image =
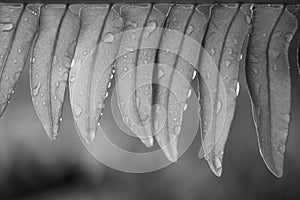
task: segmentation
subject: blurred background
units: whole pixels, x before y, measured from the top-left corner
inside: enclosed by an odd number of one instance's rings
[[[289,137],[285,157],[284,177],[280,179],[274,177],[268,170],[259,154],[254,125],[252,119],[251,106],[245,82],[244,66],[241,66],[240,75],[240,82],[241,88],[238,98],[235,117],[232,125],[225,152],[223,174],[221,178],[217,178],[210,170],[205,160],[198,159],[198,153],[201,143],[198,134],[190,147],[177,162],[155,172],[136,174],[121,172],[107,167],[99,162],[86,150],[77,133],[74,125],[67,92],[60,132],[57,140],[49,141],[34,111],[31,100],[29,87],[28,70],[29,66],[27,64],[18,83],[10,103],[4,115],[0,120],[0,199],[18,199],[27,200],[44,199],[48,200],[57,199],[87,200],[102,199],[116,200],[157,199],[189,200],[200,199],[299,199],[300,195],[300,122],[300,77],[297,70],[297,53],[298,37],[292,41],[290,57],[292,80],[292,112]],[[147,149],[135,138],[126,135],[118,128],[111,114],[110,106],[106,106],[102,123],[107,134],[111,134],[118,138],[127,138],[122,141],[126,147],[132,147],[136,151],[153,151]],[[180,134],[191,134],[184,128]],[[184,114],[184,123],[188,120],[188,116]],[[188,107],[188,110],[195,112],[194,108]],[[112,156],[108,151],[106,157]]]

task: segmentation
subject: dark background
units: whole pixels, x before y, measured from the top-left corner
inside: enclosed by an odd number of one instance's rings
[[[29,66],[27,64],[18,83],[10,104],[4,115],[0,120],[0,199],[82,199],[86,200],[101,199],[117,200],[154,199],[240,199],[300,199],[300,193],[300,132],[300,79],[297,69],[297,52],[298,36],[292,42],[290,57],[292,80],[292,112],[289,137],[285,158],[284,176],[280,179],[274,177],[268,170],[259,154],[254,125],[252,119],[251,107],[245,82],[244,65],[241,69],[240,78],[241,89],[238,98],[235,117],[231,129],[225,153],[223,174],[221,178],[215,177],[204,160],[199,160],[197,155],[201,144],[198,136],[185,154],[180,158],[178,162],[158,171],[142,174],[132,174],[116,171],[101,164],[88,153],[82,144],[76,132],[71,113],[68,95],[67,95],[59,137],[54,141],[49,141],[34,111],[31,101],[29,87],[28,70]],[[103,124],[110,133],[116,135],[123,134],[116,126],[112,118],[104,114]],[[134,145],[144,151],[146,150],[137,139],[132,138],[127,145]],[[109,113],[109,106],[105,112]],[[184,121],[189,119],[185,116]]]

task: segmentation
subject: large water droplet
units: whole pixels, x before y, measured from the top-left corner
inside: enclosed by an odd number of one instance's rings
[[[290,116],[287,112],[285,115],[284,113],[281,117],[282,120],[286,123],[288,123],[290,120]]]
[[[0,23],[0,28],[1,32],[6,31],[11,31],[13,28],[15,26],[11,23]]]
[[[224,65],[227,69],[229,67],[231,63],[230,60],[226,60],[224,61]]]
[[[189,24],[186,31],[186,34],[189,35],[193,32],[194,29],[192,25]]]
[[[103,42],[108,43],[110,43],[114,41],[114,35],[111,33],[109,32],[105,34],[103,38]]]
[[[82,108],[77,104],[75,104],[74,107],[74,113],[76,117],[79,117],[80,116],[82,112]]]
[[[192,80],[196,79],[195,78],[197,73],[195,70],[193,71]]]
[[[73,76],[71,76],[70,79],[70,83],[73,83],[75,81],[75,77]]]
[[[250,54],[249,57],[249,61],[252,63],[258,63],[259,62],[258,57],[254,54]]]
[[[146,27],[145,31],[146,29],[145,35],[146,33],[146,37],[147,37],[154,31],[157,26],[157,23],[155,21],[151,21],[147,23]]]
[[[173,129],[173,130],[176,135],[180,135],[179,134],[181,130],[181,127],[178,125],[177,127],[176,125]]]
[[[206,76],[207,76],[208,80],[209,79],[211,78],[211,74],[208,72]]]
[[[76,60],[72,59],[71,66],[71,68],[75,66],[75,61]]]
[[[221,111],[222,107],[222,102],[219,100],[217,100],[216,114],[217,113],[219,113]]]
[[[252,69],[252,70],[254,74],[258,74],[258,70],[255,68]]]
[[[33,96],[37,96],[41,87],[41,83],[39,83],[33,88],[32,92]]]
[[[251,24],[251,17],[247,15],[245,15],[245,20],[247,24]]]
[[[293,34],[292,33],[289,33],[285,34],[285,37],[286,41],[290,42],[293,38]]]
[[[276,58],[280,55],[280,51],[279,51],[275,49],[270,49],[269,52],[270,57],[275,58]]]
[[[214,165],[216,170],[218,170],[222,168],[222,164],[220,158],[217,156],[215,156],[214,161]]]
[[[158,71],[158,78],[160,78],[164,76],[164,72],[163,69],[160,68]]]
[[[239,94],[240,89],[240,85],[239,82],[237,82],[236,87],[236,96],[240,95]]]
[[[53,63],[52,61],[53,65],[56,65],[58,61],[57,56],[54,56],[53,59]]]
[[[187,96],[189,98],[191,96],[192,92],[191,88],[190,90],[189,88]]]
[[[286,148],[284,144],[280,144],[278,147],[278,153],[283,154],[284,154]]]
[[[214,55],[215,53],[215,49],[212,47],[209,52],[210,52],[210,55]]]

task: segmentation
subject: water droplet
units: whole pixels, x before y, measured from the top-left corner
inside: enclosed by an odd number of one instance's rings
[[[196,71],[193,71],[192,80],[194,80],[196,76],[197,72],[196,74]]]
[[[231,45],[236,45],[238,42],[239,41],[235,38],[233,38],[231,42]]]
[[[160,68],[158,71],[158,78],[160,78],[164,76],[164,72],[163,69]]]
[[[136,106],[139,107],[140,105],[140,98],[138,97],[136,97]]]
[[[55,55],[53,58],[53,62],[52,62],[55,66],[57,63],[57,57]]]
[[[46,106],[46,101],[44,101],[42,102],[43,106]]]
[[[0,58],[4,58],[4,54],[3,56],[1,53]]]
[[[174,133],[177,135],[180,133],[181,129],[182,128],[178,125],[179,126],[175,126],[173,129]]]
[[[191,96],[192,90],[190,88],[188,91],[187,97],[189,98]]]
[[[64,70],[60,67],[59,70],[60,71]]]
[[[189,24],[186,31],[186,34],[189,35],[193,32],[194,29],[192,25]]]
[[[19,54],[20,53],[23,51],[20,49],[17,50]]]
[[[258,74],[258,70],[255,68],[252,69],[252,70],[254,74]]]
[[[63,120],[62,116],[61,118],[60,116],[59,121],[62,122]]]
[[[31,63],[34,64],[36,60],[34,57],[31,57]]]
[[[71,76],[70,79],[70,83],[73,83],[75,81],[75,77],[73,76]]]
[[[249,55],[249,61],[252,63],[258,63],[259,62],[258,57],[254,54],[253,53]]]
[[[216,114],[217,113],[219,113],[221,111],[222,107],[222,102],[219,100],[217,100]]]
[[[215,156],[214,161],[215,169],[218,170],[222,168],[222,164],[220,158],[217,156]]]
[[[125,48],[125,50],[129,52],[134,52],[134,48],[130,47]],[[131,60],[131,62],[132,62],[132,61]]]
[[[275,49],[270,49],[269,52],[270,57],[275,58],[276,58],[280,55],[280,51],[279,51]]]
[[[184,103],[183,110],[186,111],[187,109],[187,105],[188,104]]]
[[[124,53],[123,58],[126,59],[127,57],[126,53],[125,55]]]
[[[145,31],[146,29],[146,36],[148,36],[154,31],[157,26],[157,23],[155,21],[151,21],[147,23],[146,27]]]
[[[0,28],[1,32],[6,31],[11,31],[13,28],[15,26],[11,23],[0,23]]]
[[[227,48],[226,51],[227,54],[230,55],[232,54],[232,49],[231,48]]]
[[[85,56],[89,53],[87,51],[83,51],[83,55]]]
[[[16,59],[12,62],[17,63],[18,61]]]
[[[129,28],[129,29],[132,28],[137,28],[138,25],[137,22],[135,22],[131,20],[126,20],[125,22],[125,26]]]
[[[111,82],[109,82],[107,87],[110,88],[111,86]]]
[[[281,36],[281,32],[279,31],[277,31],[272,35],[272,39],[275,39]]]
[[[75,66],[75,61],[76,60],[72,59],[71,66],[71,68]]]
[[[74,107],[74,113],[76,117],[79,117],[81,115],[82,111],[82,109],[79,105],[75,104]]]
[[[236,90],[235,93],[237,97],[239,94],[240,89],[240,85],[239,82],[237,82],[236,86]]]
[[[214,55],[215,53],[215,49],[212,47],[209,52],[210,52],[210,55]]]
[[[129,71],[128,70],[127,66],[126,68],[125,66],[123,70],[125,71],[123,72],[125,72]]]
[[[103,38],[103,42],[110,43],[114,41],[114,35],[111,33],[109,32],[105,34]]]
[[[283,114],[281,117],[282,120],[287,123],[290,121],[290,116],[287,112],[287,114]]]
[[[223,156],[224,155],[224,151],[220,150],[219,153],[220,156]]]
[[[207,76],[208,80],[209,79],[211,78],[211,74],[208,72],[206,76]]]
[[[286,41],[290,42],[293,38],[293,34],[292,33],[289,33],[285,34],[285,37]]]
[[[41,83],[39,83],[33,88],[32,92],[33,96],[37,96],[41,87]]]
[[[283,154],[284,154],[286,148],[284,144],[282,144],[278,146],[278,153]]]
[[[28,20],[28,18],[25,18],[24,21],[27,22]]]
[[[231,62],[229,60],[225,60],[224,62],[224,66],[227,68],[230,66]]]
[[[251,17],[247,15],[245,15],[245,20],[247,24],[251,24]]]

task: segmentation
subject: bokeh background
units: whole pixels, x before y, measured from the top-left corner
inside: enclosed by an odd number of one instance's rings
[[[0,199],[22,199],[27,200],[43,199],[50,200],[54,199],[91,200],[98,199],[121,200],[154,199],[192,200],[198,199],[300,199],[300,122],[300,77],[297,70],[297,52],[298,40],[296,36],[292,42],[290,50],[290,58],[292,81],[292,112],[289,137],[285,158],[284,176],[280,179],[274,177],[268,170],[259,154],[254,125],[252,119],[251,106],[245,82],[244,66],[241,66],[240,75],[240,83],[241,87],[237,102],[235,118],[232,125],[225,152],[223,174],[221,178],[215,177],[204,160],[198,159],[198,153],[201,143],[198,134],[190,147],[176,163],[160,170],[148,173],[138,174],[124,173],[107,167],[99,162],[86,150],[77,133],[74,125],[67,92],[59,138],[54,141],[49,141],[34,111],[30,95],[28,73],[29,65],[27,64],[21,76],[9,105],[4,115],[0,120]],[[112,135],[116,138],[122,139],[121,143],[127,147],[142,152],[152,151],[147,149],[136,139],[125,134],[119,129],[112,116],[110,106],[107,106],[102,121],[106,133]],[[190,134],[187,129],[183,129],[182,134]],[[184,124],[190,116],[184,115]],[[106,157],[112,156],[108,151]],[[188,109],[197,110],[194,108],[188,107]]]

